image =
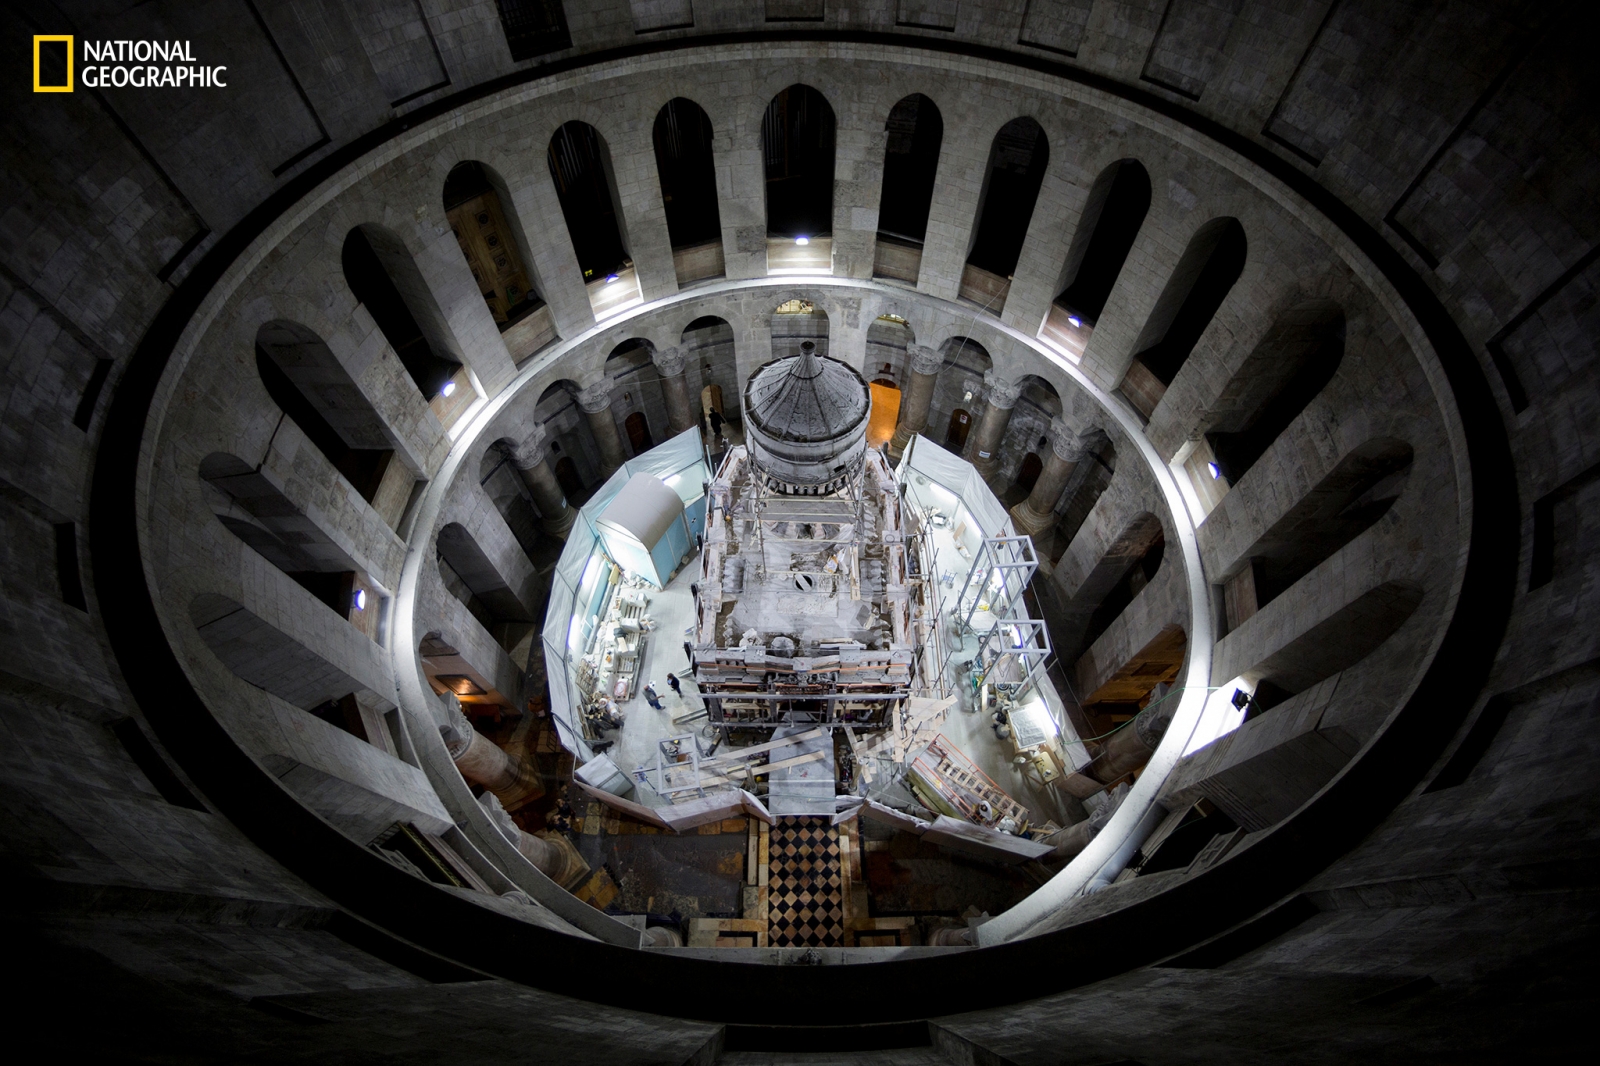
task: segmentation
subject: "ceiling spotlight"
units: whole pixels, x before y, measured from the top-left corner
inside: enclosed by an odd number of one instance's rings
[[[607,275],[606,284],[609,284],[619,280],[619,274],[614,273]]]
[[[453,380],[445,382],[440,391],[440,395],[445,398],[450,397],[456,389],[456,384]]]
[[[1077,314],[1068,314],[1068,322],[1075,328],[1078,328],[1082,326],[1082,320]]]
[[[795,239],[795,244],[799,246],[805,246],[809,244],[809,237],[801,236]]]
[[[367,598],[365,589],[358,589],[355,593],[353,599],[353,605],[356,610],[364,610]]]
[[[1213,479],[1221,479],[1221,473],[1219,465],[1214,462],[1207,463],[1207,467]]]

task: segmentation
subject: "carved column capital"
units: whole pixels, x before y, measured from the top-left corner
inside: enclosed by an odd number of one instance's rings
[[[611,404],[612,390],[612,384],[610,380],[603,380],[585,387],[577,393],[575,399],[582,410],[587,414],[594,414],[607,410]]]
[[[652,356],[653,362],[660,374],[664,377],[675,377],[683,373],[687,364],[687,355],[678,347],[667,347],[655,351]]]
[[[1051,420],[1048,434],[1053,452],[1061,460],[1074,463],[1081,461],[1086,453],[1090,431],[1079,431],[1070,423],[1058,415]]]
[[[941,368],[944,361],[939,352],[932,348],[921,345],[913,344],[908,347],[908,352],[910,359],[910,368],[913,372],[923,374],[936,374]]]
[[[519,469],[523,470],[531,468],[546,460],[546,445],[549,435],[544,425],[540,423],[535,425],[523,440],[516,444],[511,453],[512,462]]]
[[[1003,410],[1010,410],[1016,405],[1022,390],[1021,383],[1003,380],[994,369],[985,372],[984,381],[987,402],[993,407]]]

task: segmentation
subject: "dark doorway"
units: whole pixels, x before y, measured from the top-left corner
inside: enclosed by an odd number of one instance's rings
[[[1038,453],[1030,452],[1022,459],[1014,484],[1016,488],[1024,492],[1031,492],[1044,467]]]
[[[641,454],[653,447],[653,443],[646,418],[641,412],[633,412],[626,417],[624,424],[631,446],[635,455]]]
[[[949,423],[945,443],[946,448],[960,454],[964,447],[971,425],[971,416],[966,410],[956,409],[952,413]]]
[[[569,456],[563,456],[555,463],[554,472],[556,478],[569,502],[583,499],[584,486],[573,459]]]

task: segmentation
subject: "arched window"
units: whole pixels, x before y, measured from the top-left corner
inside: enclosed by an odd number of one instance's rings
[[[721,227],[712,143],[713,133],[711,122],[701,106],[680,96],[670,100],[658,111],[653,128],[653,144],[669,234],[680,284],[724,274]]]
[[[779,306],[771,317],[772,358],[776,359],[800,354],[802,342],[809,340],[815,343],[817,356],[827,356],[829,348],[829,319],[827,314],[809,301],[790,300]]]
[[[493,563],[467,529],[460,524],[452,522],[441,528],[436,541],[438,560],[447,589],[462,602],[487,631],[499,635],[501,624],[531,621],[515,593],[508,587]]]
[[[737,422],[739,385],[733,328],[724,320],[714,316],[705,316],[691,321],[681,333],[680,349],[687,357],[690,375],[698,370],[700,389],[699,417],[704,420],[713,409],[719,411],[725,419]],[[733,402],[724,407],[724,396]]]
[[[1332,379],[1343,357],[1345,332],[1345,317],[1336,303],[1310,300],[1280,316],[1234,375],[1205,416],[1206,432],[1183,462],[1204,511],[1208,513]]]
[[[867,433],[869,446],[876,447],[889,442],[896,430],[902,398],[901,390],[908,382],[907,352],[914,336],[909,324],[898,315],[883,315],[874,320],[868,328],[865,340],[864,376],[868,377],[872,403]]]
[[[1199,339],[1242,272],[1248,247],[1243,227],[1233,217],[1209,220],[1195,233],[1166,284],[1135,344],[1136,356],[1119,388],[1147,419],[1188,358]]]
[[[382,608],[380,593],[366,578],[355,561],[273,483],[267,476],[235,455],[214,452],[200,463],[199,477],[212,490],[210,504],[220,523],[246,545],[322,603],[377,641]]]
[[[1066,502],[1056,529],[1056,538],[1052,550],[1052,563],[1057,562],[1071,543],[1109,485],[1116,468],[1116,448],[1109,436],[1099,432],[1090,444],[1064,489],[1063,496]]]
[[[1271,653],[1235,679],[1254,694],[1242,719],[1246,721],[1281,704],[1322,681],[1356,665],[1386,642],[1412,615],[1423,598],[1423,588],[1410,582],[1390,581],[1373,587]],[[1224,684],[1221,691],[1232,692],[1232,684]]]
[[[1072,240],[1059,285],[1060,290],[1052,304],[1042,336],[1075,357],[1080,357],[1136,238],[1151,201],[1151,187],[1146,169],[1135,160],[1121,160],[1100,173],[1091,190]]]
[[[600,462],[599,451],[587,418],[574,400],[581,387],[574,381],[564,378],[545,387],[534,408],[531,421],[542,424],[549,438],[546,457],[568,501],[576,508],[587,501],[596,482]]]
[[[320,714],[329,706],[337,708],[366,687],[322,656],[231,599],[214,593],[201,593],[190,604],[190,619],[204,642],[217,658],[242,680],[304,710]],[[341,727],[350,728],[342,721],[332,721]]]
[[[448,220],[469,267],[500,330],[504,332],[543,305],[525,265],[530,261],[522,234],[508,206],[510,198],[501,196],[502,183],[490,169],[475,161],[466,161],[453,168],[444,185],[443,200]]]
[[[587,123],[574,120],[563,124],[551,138],[548,153],[548,162],[573,247],[586,282],[601,281],[619,273],[627,263],[628,254],[624,243],[609,154],[598,132]]]
[[[1073,591],[1062,612],[1061,633],[1063,657],[1073,659],[1088,649],[1122,613],[1137,595],[1154,579],[1160,568],[1164,553],[1164,533],[1159,518],[1147,512],[1136,516],[1127,523],[1115,540],[1106,546],[1099,559]]]
[[[762,122],[768,237],[776,239],[810,239],[831,234],[835,151],[835,119],[833,110],[819,91],[798,83],[780,91],[770,103]]]
[[[546,535],[540,527],[541,516],[513,460],[518,441],[502,437],[484,451],[479,463],[478,482],[529,559],[541,558],[545,549]]]
[[[313,331],[294,322],[279,320],[261,325],[256,338],[256,364],[261,380],[271,398],[368,503],[373,503],[393,455],[386,428],[368,401],[321,338]],[[402,487],[408,495],[411,481],[407,476]]]
[[[660,382],[660,374],[653,361],[654,348],[649,342],[639,338],[630,338],[617,345],[608,355],[603,368],[604,375],[612,384],[612,395],[621,399],[623,437],[628,441],[631,453],[636,456],[654,446],[655,438],[651,428],[652,423],[664,433],[668,419],[665,395]]]
[[[992,142],[971,245],[959,295],[999,313],[1009,290],[1009,278],[1015,272],[1048,163],[1049,147],[1042,128],[1033,118],[1018,117],[1001,128]]]
[[[930,439],[942,440],[943,446],[959,455],[975,422],[974,414],[981,409],[980,393],[984,376],[994,366],[991,357],[980,343],[965,337],[957,336],[945,340],[939,347],[944,361],[935,382],[927,425]],[[941,439],[939,429],[945,427]]]
[[[1392,438],[1378,438],[1364,443],[1351,451],[1248,549],[1242,561],[1230,569],[1224,584],[1224,606],[1228,629],[1238,626],[1382,518],[1399,498],[1414,454],[1410,445]]]
[[[455,393],[461,386],[462,364],[449,357],[439,338],[443,322],[423,277],[398,237],[380,227],[364,224],[349,231],[342,249],[343,274],[352,293],[370,314],[425,399],[429,401]]]
[[[891,111],[886,123],[887,134],[878,225],[878,248],[873,274],[916,283],[920,265],[920,253],[925,237],[943,134],[943,120],[936,105],[923,94],[914,94],[899,101]]]

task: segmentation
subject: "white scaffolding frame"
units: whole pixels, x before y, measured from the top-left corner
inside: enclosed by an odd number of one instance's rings
[[[955,602],[962,628],[971,631],[971,619],[987,596],[988,611],[998,619],[1017,613],[1011,609],[1022,596],[1038,567],[1038,560],[1031,537],[1026,535],[984,537]],[[969,603],[967,594],[970,588],[973,592]]]
[[[1021,677],[1017,679],[1002,679],[1000,683],[1017,683],[1019,696],[1035,683],[1037,676],[1042,673],[1053,651],[1044,620],[1025,618],[998,618],[994,627],[982,635],[973,661],[981,666],[982,671],[974,680],[981,686],[1004,660],[1011,659],[1017,664]],[[991,648],[998,641],[999,647]]]

